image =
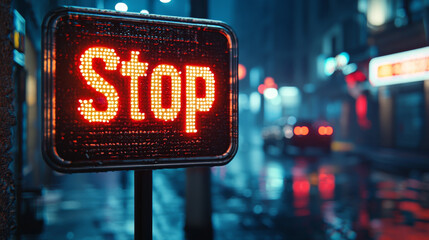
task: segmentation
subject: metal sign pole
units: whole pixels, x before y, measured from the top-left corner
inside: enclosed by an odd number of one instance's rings
[[[135,233],[134,238],[135,240],[148,239],[152,239],[152,170],[143,170],[139,171],[135,170],[134,173],[134,221],[135,219],[134,227]]]

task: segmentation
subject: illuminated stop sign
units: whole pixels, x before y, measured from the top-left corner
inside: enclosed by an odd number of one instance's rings
[[[237,113],[237,41],[231,29],[223,23],[199,19],[177,18],[72,8],[62,8],[46,17],[43,26],[43,89],[44,129],[43,152],[48,163],[57,170],[62,172],[101,171],[125,169],[148,169],[205,165],[211,166],[227,164],[236,153],[238,144]]]

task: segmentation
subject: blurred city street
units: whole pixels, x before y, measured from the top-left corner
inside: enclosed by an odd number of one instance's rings
[[[227,166],[211,168],[212,182],[212,217],[214,233],[214,239],[406,239],[426,239],[429,235],[429,175],[411,171],[388,172],[380,170],[376,163],[349,151],[343,152],[339,149],[331,154],[327,154],[312,148],[301,155],[285,156],[276,149],[270,149],[266,154],[263,150],[259,131],[241,131],[239,152],[233,161]],[[41,235],[24,235],[22,239],[133,239],[134,227],[133,171],[119,172],[62,175],[55,175],[52,186],[48,186],[38,203],[41,216],[46,222]],[[184,239],[185,201],[185,170],[155,170],[153,176],[153,239]]]
[[[2,0],[0,11],[0,188],[0,239],[49,240],[122,240],[150,238],[150,217],[152,217],[152,235],[154,240],[323,240],[429,240],[429,0],[54,0]],[[140,181],[152,173],[152,183]],[[152,194],[152,205],[146,204]]]

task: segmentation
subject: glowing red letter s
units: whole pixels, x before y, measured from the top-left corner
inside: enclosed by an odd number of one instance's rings
[[[115,88],[106,81],[98,74],[94,70],[92,62],[94,58],[101,58],[106,64],[106,70],[116,70],[119,63],[119,58],[113,49],[98,47],[94,47],[86,50],[80,59],[80,65],[79,67],[82,75],[85,79],[88,85],[104,95],[107,100],[107,110],[103,111],[97,111],[92,105],[94,99],[85,100],[79,99],[80,105],[78,110],[84,118],[90,122],[108,122],[114,118],[118,111],[118,94]]]

